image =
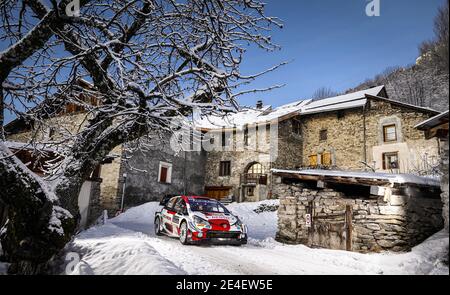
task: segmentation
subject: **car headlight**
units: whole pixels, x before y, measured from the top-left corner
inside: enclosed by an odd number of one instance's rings
[[[200,217],[196,216],[194,216],[193,219],[195,225],[198,226],[209,226],[209,222],[206,220]]]

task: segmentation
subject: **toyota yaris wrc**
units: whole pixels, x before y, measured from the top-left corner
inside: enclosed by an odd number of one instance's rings
[[[154,228],[156,236],[164,234],[171,237],[177,237],[183,245],[192,244],[209,243],[220,244],[241,245],[247,243],[247,227],[235,216],[228,211],[226,207],[216,200],[204,197],[189,196],[180,196],[162,200],[160,204],[164,206],[160,211],[155,213]]]

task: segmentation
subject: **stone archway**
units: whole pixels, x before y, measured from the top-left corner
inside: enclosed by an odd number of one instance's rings
[[[265,167],[259,162],[254,161],[250,163],[245,167],[244,172],[241,176],[241,192],[243,201],[257,201],[267,198],[267,176]]]

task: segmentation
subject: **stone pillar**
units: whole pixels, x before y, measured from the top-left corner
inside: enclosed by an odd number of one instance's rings
[[[441,180],[441,191],[442,189],[441,197],[443,205],[443,215],[445,227],[446,230],[449,231],[449,144],[448,140],[444,140],[446,141],[442,141],[441,150],[441,173],[442,171]]]

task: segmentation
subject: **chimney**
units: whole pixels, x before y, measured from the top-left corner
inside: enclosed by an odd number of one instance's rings
[[[258,100],[256,104],[256,108],[258,109],[262,109],[263,107],[263,101],[262,100]]]

